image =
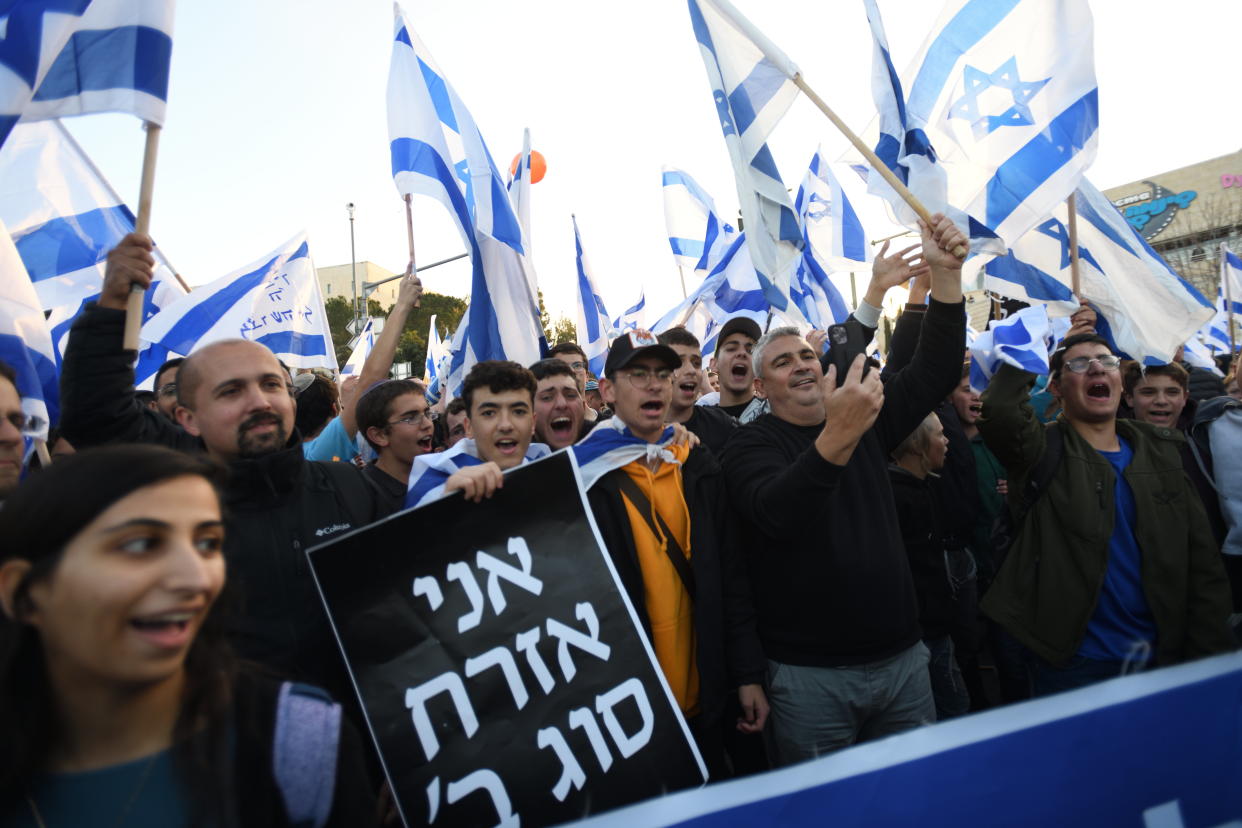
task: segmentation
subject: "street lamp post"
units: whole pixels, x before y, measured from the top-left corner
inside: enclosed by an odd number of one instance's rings
[[[354,215],[355,207],[354,203],[350,202],[346,206],[349,215],[351,246],[351,276],[353,300],[353,314],[355,333],[358,333],[357,329],[359,316],[359,310],[357,286],[356,271],[356,262],[354,232]]]

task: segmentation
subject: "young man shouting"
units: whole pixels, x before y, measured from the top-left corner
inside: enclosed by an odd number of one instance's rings
[[[402,508],[414,458],[432,452],[434,417],[426,401],[424,385],[416,381],[405,379],[385,381],[368,390],[358,402],[356,410],[357,428],[377,455],[377,459],[363,470],[363,474],[382,494],[394,511]]]
[[[572,368],[559,358],[549,358],[533,363],[531,370],[537,382],[534,400],[535,426],[536,438],[554,451],[571,445],[582,436],[585,417],[585,403]]]
[[[669,347],[678,355],[680,363],[673,377],[673,390],[668,415],[668,423],[681,423],[717,456],[738,425],[736,419],[718,406],[696,406],[703,383],[701,346],[697,338],[683,327],[674,327],[659,335],[660,343]]]

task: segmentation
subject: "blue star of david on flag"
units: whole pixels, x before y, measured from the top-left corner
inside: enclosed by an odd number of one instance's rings
[[[1028,105],[1031,99],[1042,90],[1051,78],[1033,81],[1022,81],[1019,75],[1016,57],[1011,57],[990,73],[984,72],[968,64],[964,67],[963,78],[965,94],[950,106],[949,118],[960,118],[971,123],[975,139],[979,139],[1004,126],[1025,126],[1034,124],[1034,118]],[[1012,105],[1000,115],[980,115],[979,95],[994,87],[1011,92]]]
[[[1038,226],[1037,231],[1058,241],[1061,245],[1061,259],[1060,268],[1064,269],[1070,266],[1071,260],[1069,233],[1067,227],[1055,218],[1051,218]],[[1084,262],[1088,262],[1098,270],[1104,272],[1102,268],[1088,249],[1079,244],[1078,251],[1079,259]]]

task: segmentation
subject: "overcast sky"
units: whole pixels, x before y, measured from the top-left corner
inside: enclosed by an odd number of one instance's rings
[[[638,0],[624,3],[558,0],[405,0],[409,20],[479,124],[497,165],[505,166],[520,149],[524,126],[549,163],[547,177],[532,189],[532,244],[535,266],[550,311],[575,316],[576,296],[571,213],[576,213],[588,256],[611,314],[617,315],[646,287],[649,311],[662,312],[682,296],[663,223],[661,165],[683,167],[714,197],[722,213],[736,215],[735,184],[684,1]],[[183,0],[178,4],[167,120],[160,145],[152,228],[157,243],[191,285],[207,282],[260,257],[301,229],[306,229],[318,267],[351,261],[347,201],[356,203],[356,256],[399,272],[408,258],[403,206],[390,176],[385,93],[393,25],[392,4],[382,0]],[[1238,0],[1092,0],[1101,115],[1099,156],[1089,176],[1102,189],[1236,151],[1242,144],[1242,108],[1233,95],[1242,7]],[[812,87],[856,130],[863,130],[874,114],[869,85],[872,47],[861,0],[734,0],[735,5],[795,61]],[[130,116],[104,115],[69,120],[69,127],[128,202],[136,203],[143,139],[137,122]],[[809,102],[800,98],[778,126],[770,144],[786,184],[796,188],[817,145],[835,160],[847,143]],[[894,61],[901,70],[921,44],[940,9],[935,0],[880,0]],[[415,198],[415,234],[420,265],[463,252],[462,242],[438,202]],[[461,296],[469,291],[469,267],[459,261],[423,274],[428,289]]]

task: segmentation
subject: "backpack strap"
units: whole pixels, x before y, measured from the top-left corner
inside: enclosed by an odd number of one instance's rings
[[[650,501],[630,476],[623,471],[618,470],[617,480],[622,493],[642,516],[653,533],[658,537],[662,535],[666,541],[664,547],[667,555],[693,602],[696,594],[696,580],[690,564],[674,535],[665,522],[653,509]]]
[[[1020,520],[1028,513],[1049,486],[1060,464],[1064,446],[1064,436],[1060,426],[1055,422],[1045,425],[1045,450],[1029,476],[1021,496],[1020,513],[1015,517]]]
[[[272,755],[274,776],[282,797],[290,824],[296,828],[321,828],[326,824],[332,809],[335,785],[342,710],[323,690],[308,685],[286,681],[281,684],[277,700]]]

